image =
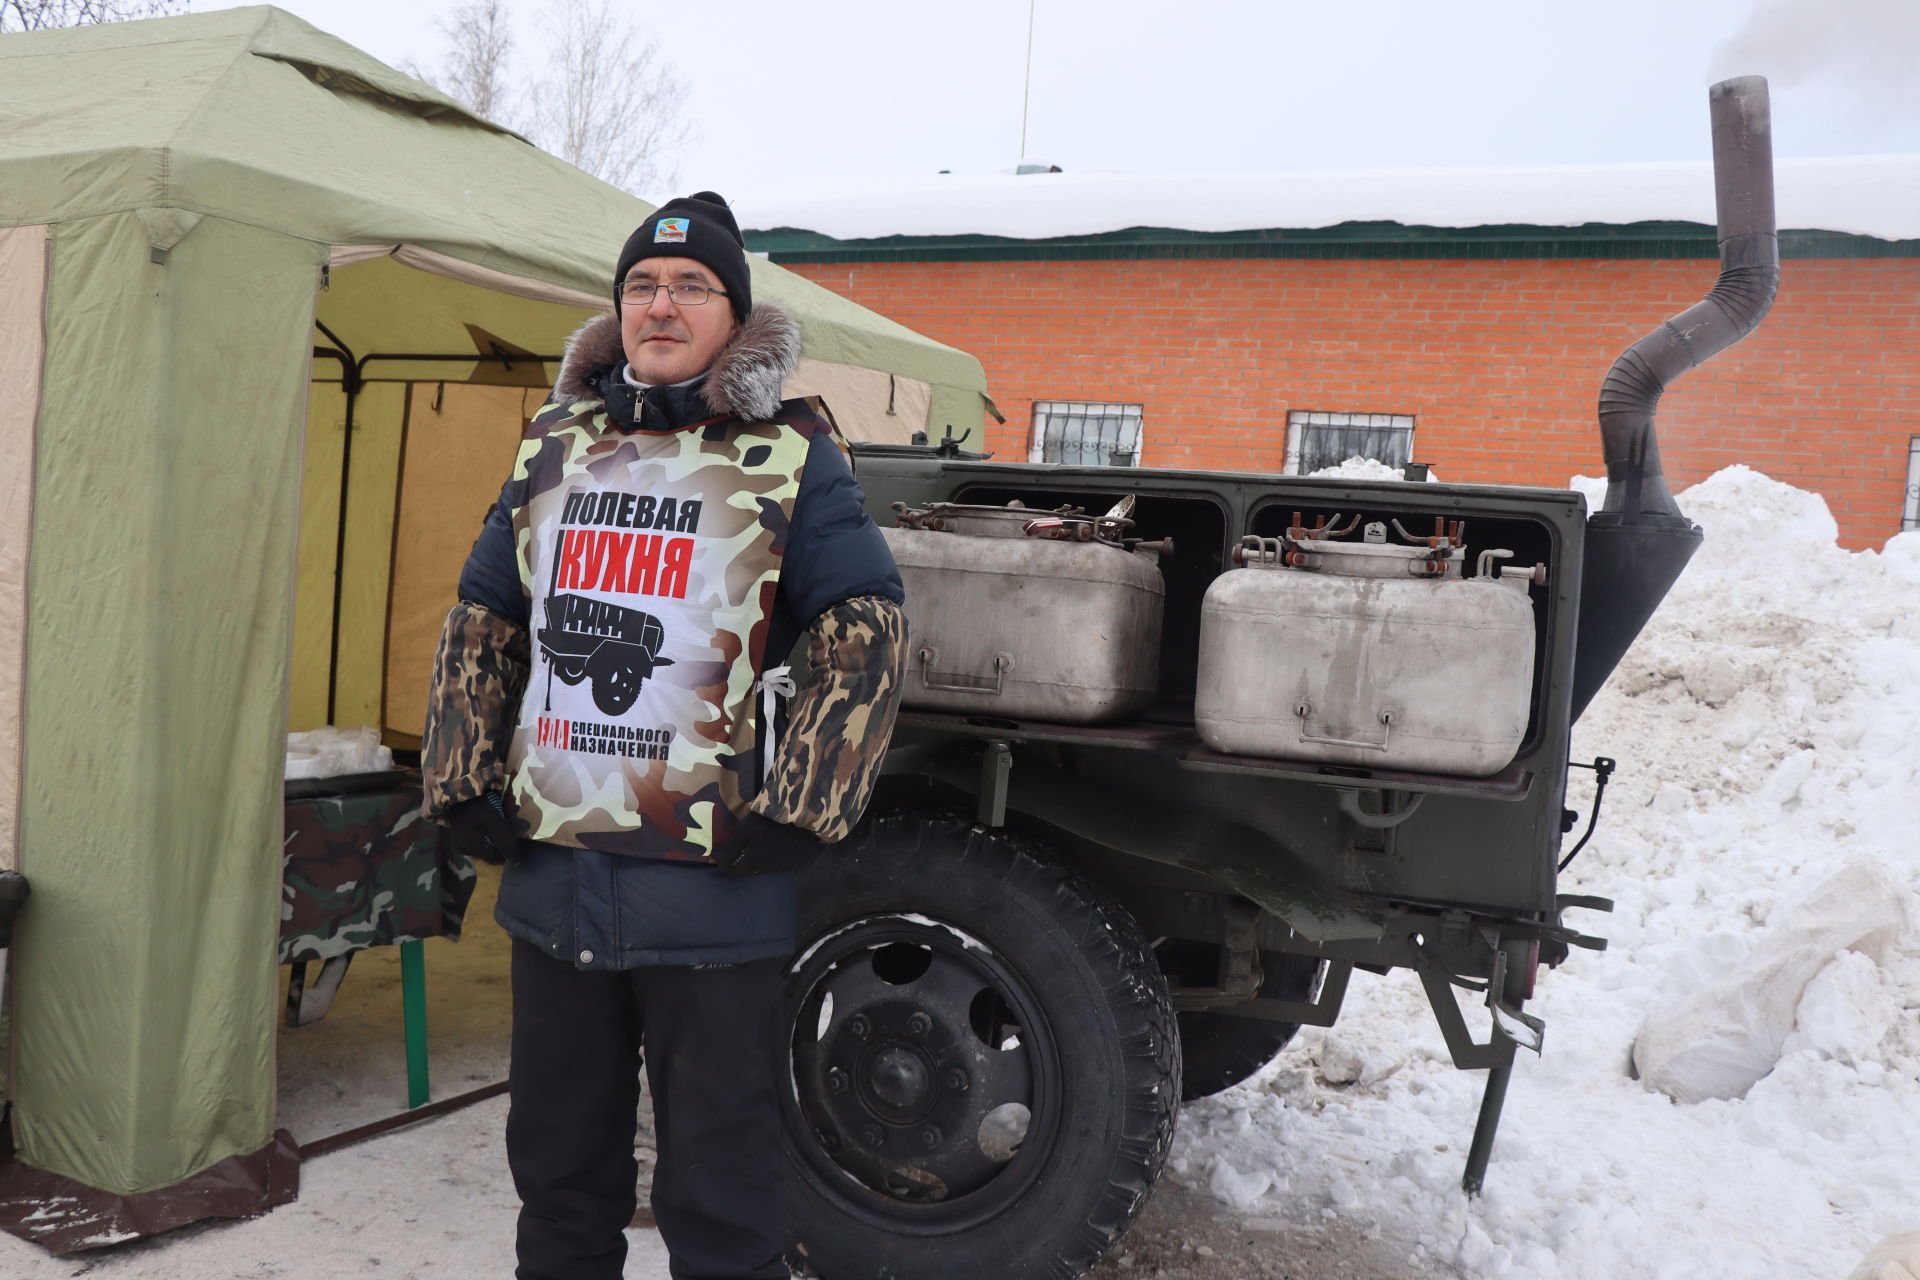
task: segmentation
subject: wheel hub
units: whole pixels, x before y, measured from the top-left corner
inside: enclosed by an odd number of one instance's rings
[[[1031,1174],[1004,1175],[1018,1163],[1016,1150],[992,1143],[989,1114],[1015,1103],[1025,1114],[1046,1116],[1034,1087],[1034,1045],[1002,994],[1011,984],[994,960],[972,954],[946,931],[889,921],[845,931],[814,955],[807,970],[810,993],[793,1040],[795,1083],[817,1150],[861,1184],[898,1204],[930,1205],[973,1196],[991,1186],[1012,1196]],[[1048,1062],[1052,1060],[1051,1040],[1043,1036]]]
[[[862,1101],[880,1118],[895,1124],[911,1124],[924,1117],[934,1098],[932,1087],[934,1070],[931,1058],[919,1046],[893,1041],[875,1045],[863,1060],[857,1077]]]

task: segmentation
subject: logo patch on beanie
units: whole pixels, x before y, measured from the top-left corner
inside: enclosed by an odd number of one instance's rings
[[[689,224],[689,219],[682,217],[659,218],[652,243],[684,243],[687,239]]]

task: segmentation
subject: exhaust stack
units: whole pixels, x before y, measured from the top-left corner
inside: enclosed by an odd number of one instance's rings
[[[1751,75],[1721,82],[1709,89],[1721,271],[1708,296],[1638,340],[1617,359],[1602,383],[1598,414],[1609,482],[1602,508],[1588,520],[1572,704],[1576,720],[1644,626],[1701,543],[1702,532],[1681,514],[1662,473],[1652,416],[1661,394],[1674,379],[1726,349],[1756,328],[1772,305],[1780,275],[1774,205],[1769,98],[1765,78]]]

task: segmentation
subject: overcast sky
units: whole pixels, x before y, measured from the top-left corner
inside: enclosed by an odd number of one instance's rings
[[[1728,74],[1765,73],[1772,82],[1778,156],[1920,152],[1920,0],[1346,0],[1036,0],[1025,152],[1071,170],[1177,173],[1708,159],[1705,87]],[[679,160],[677,190],[710,187],[737,196],[797,178],[1009,169],[1020,156],[1029,0],[686,0],[618,6],[654,31],[687,84],[687,110],[700,136]],[[282,6],[390,63],[435,64],[443,51],[433,20],[454,6],[429,0],[281,0]],[[528,73],[545,53],[541,3],[519,0],[517,62]],[[218,0],[192,0],[194,11],[229,7]]]

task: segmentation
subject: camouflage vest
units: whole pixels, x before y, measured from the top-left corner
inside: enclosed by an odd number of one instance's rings
[[[685,860],[708,858],[745,809],[741,778],[750,770],[755,731],[754,700],[787,527],[812,435],[825,426],[807,401],[787,401],[768,423],[723,419],[669,433],[619,432],[597,401],[549,405],[530,424],[512,475],[524,488],[514,524],[521,579],[531,603],[532,667],[508,755],[516,831],[529,838],[612,853]]]

